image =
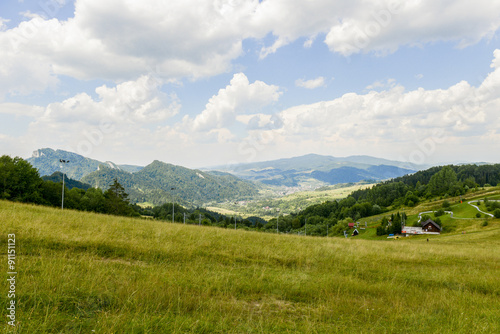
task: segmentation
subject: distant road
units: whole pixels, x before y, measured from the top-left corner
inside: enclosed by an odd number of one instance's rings
[[[474,201],[469,201],[468,204],[475,208],[481,213],[482,213],[491,217],[494,217],[494,215],[483,211],[479,209],[479,207],[471,203],[477,202],[479,200],[472,200]],[[420,212],[418,215],[419,218],[418,222],[420,222],[422,218],[422,214],[433,213],[436,211],[426,211],[424,212]],[[469,219],[467,218],[457,218],[453,217],[453,212],[451,211],[445,211],[445,213],[450,214],[450,217],[456,219]],[[495,201],[499,202],[500,200],[488,200],[491,201]]]
[[[476,201],[469,201],[468,204],[472,206],[478,210],[480,212],[491,217],[494,217],[494,215],[483,211],[479,209],[479,207],[471,203],[476,202],[479,200],[474,200]],[[489,200],[492,201],[500,201],[498,200]]]

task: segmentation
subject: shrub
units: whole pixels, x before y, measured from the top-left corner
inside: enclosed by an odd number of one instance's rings
[[[451,203],[450,205],[449,201],[445,200],[444,202],[443,200],[442,207],[445,209],[449,209],[451,207]]]
[[[422,214],[421,221],[423,222],[431,218],[429,215],[425,214],[423,216]]]
[[[496,218],[500,218],[500,209],[496,209],[493,213],[495,217]]]
[[[492,210],[499,209],[500,209],[500,202],[494,201],[490,201],[489,204],[489,210],[494,211]]]
[[[488,221],[484,221],[482,224],[483,227],[488,226]]]
[[[479,212],[477,213],[476,214],[476,218],[481,218],[481,214]]]
[[[445,214],[445,211],[442,209],[440,209],[438,210],[434,213],[435,218],[436,217],[437,217],[441,216]]]

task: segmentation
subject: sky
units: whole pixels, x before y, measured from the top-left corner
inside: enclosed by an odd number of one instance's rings
[[[500,140],[500,0],[310,0],[105,0],[5,0],[0,3],[0,154],[28,157],[37,149],[47,147],[75,152],[95,159],[123,164],[145,165],[157,160],[193,168],[278,159],[313,153],[333,156],[366,155],[420,164],[435,164],[455,162],[500,162],[498,147]]]

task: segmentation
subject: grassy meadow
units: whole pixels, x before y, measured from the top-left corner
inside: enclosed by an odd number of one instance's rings
[[[500,222],[491,218],[489,226],[463,234],[432,236],[429,241],[418,237],[379,241],[350,238],[322,238],[271,234],[116,217],[0,201],[1,239],[5,278],[7,275],[7,235],[15,232],[17,257],[16,314],[17,325],[14,329],[7,325],[6,312],[8,285],[4,280],[1,296],[3,322],[0,327],[4,332],[21,333],[500,333]]]

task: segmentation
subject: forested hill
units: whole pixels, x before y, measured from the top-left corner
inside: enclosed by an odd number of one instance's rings
[[[351,196],[358,201],[369,201],[376,205],[387,206],[400,203],[406,205],[416,204],[419,197],[430,198],[437,196],[458,196],[463,194],[469,189],[479,186],[496,185],[500,183],[500,164],[493,165],[464,165],[456,166],[452,165],[435,167],[409,175],[402,176],[389,181],[384,182],[369,189],[355,191]]]
[[[92,187],[91,186],[91,185],[72,179],[65,176],[64,180],[65,184],[66,187],[71,190],[71,189],[76,188],[86,190]],[[60,172],[56,172],[49,176],[42,176],[43,181],[51,181],[55,183],[58,183],[63,181],[63,174]]]
[[[339,201],[329,201],[319,204],[310,206],[300,212],[289,215],[280,219],[280,228],[297,230],[303,228],[306,222],[309,233],[325,233],[328,225],[332,234],[341,234],[348,228],[347,224],[362,218],[378,214],[405,206],[411,207],[426,199],[443,198],[462,195],[472,191],[476,188],[492,185],[494,186],[500,184],[500,164],[494,165],[471,165],[434,167],[414,174],[401,177],[375,185],[371,188],[355,191],[346,198]],[[277,223],[275,219],[271,219],[269,225]]]
[[[223,201],[227,200],[248,199],[258,194],[258,188],[253,182],[244,181],[226,173],[210,173],[165,163],[159,161],[155,161],[134,174],[121,170],[110,168],[105,165],[100,165],[98,170],[84,177],[81,181],[106,190],[115,178],[123,185],[130,196],[130,201],[139,203],[146,202],[159,205],[166,202],[179,201],[187,205],[202,205],[206,203]]]

